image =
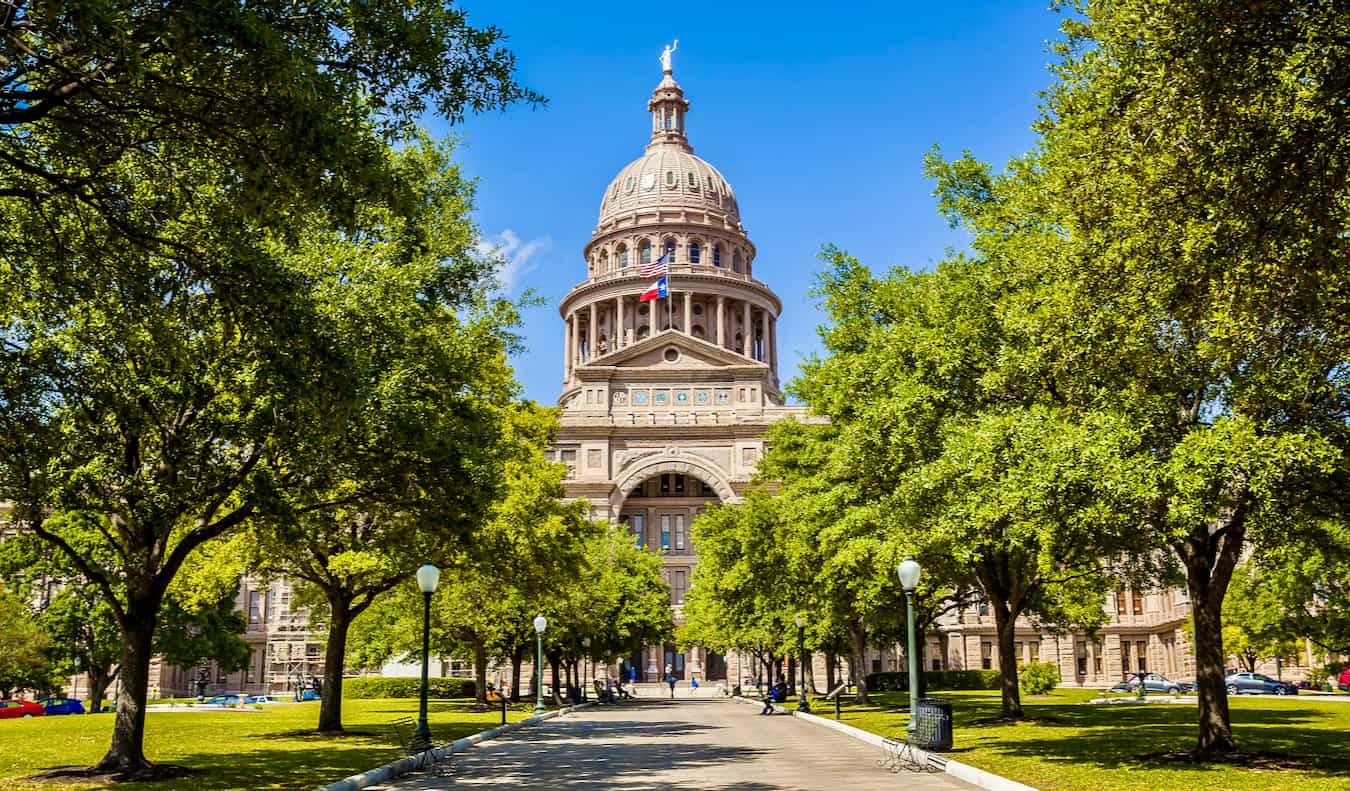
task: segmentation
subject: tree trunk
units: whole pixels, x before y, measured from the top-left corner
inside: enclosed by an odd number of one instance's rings
[[[132,777],[151,769],[152,765],[144,756],[143,745],[149,670],[153,648],[153,638],[160,602],[159,596],[128,600],[123,628],[123,653],[119,671],[121,678],[113,735],[109,751],[95,767],[101,771],[112,771]]]
[[[513,650],[511,656],[511,700],[514,702],[520,702],[520,688],[524,650],[523,646],[517,645]]]
[[[862,704],[870,703],[867,692],[865,665],[867,642],[867,632],[860,623],[850,623],[849,631],[852,642],[852,654],[850,661],[852,667],[853,679],[857,687],[855,702]]]
[[[551,667],[552,690],[555,703],[561,707],[562,701],[560,693],[560,655],[554,654],[546,654],[546,659]]]
[[[797,682],[797,663],[794,657],[789,656],[787,659],[787,678],[789,688],[795,691],[799,689]]]
[[[833,650],[828,649],[825,651],[826,683],[829,691],[833,691],[837,685],[837,673],[836,668],[837,656]]]
[[[1025,716],[1020,701],[1020,691],[1018,685],[1018,668],[1014,645],[1017,614],[1010,609],[1006,601],[991,596],[995,616],[1001,677],[1002,708],[1001,717],[1008,719],[1019,719]]]
[[[325,661],[320,703],[318,730],[324,733],[339,733],[343,731],[342,718],[342,686],[345,661],[345,648],[352,617],[350,610],[350,601],[339,593],[329,592],[330,619],[325,654]]]
[[[481,638],[474,640],[473,646],[474,654],[474,669],[476,684],[475,697],[478,704],[485,707],[488,705],[487,698],[487,671],[488,657],[485,642]]]
[[[821,694],[815,682],[814,670],[813,653],[808,650],[803,658],[804,662],[803,671],[804,682],[811,694]]]
[[[1237,748],[1231,731],[1229,707],[1225,685],[1221,614],[1223,591],[1216,591],[1215,586],[1209,583],[1209,562],[1199,558],[1194,564],[1188,563],[1188,586],[1192,607],[1195,642],[1193,648],[1196,665],[1196,688],[1199,710],[1199,729],[1197,751],[1204,753],[1234,752]]]
[[[88,713],[96,713],[101,711],[108,688],[113,681],[115,673],[106,667],[95,669],[91,668],[86,671],[89,683],[89,692],[91,705]]]

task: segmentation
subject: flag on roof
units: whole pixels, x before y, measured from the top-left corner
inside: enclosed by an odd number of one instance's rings
[[[663,276],[668,274],[668,259],[671,251],[667,251],[654,261],[643,266],[639,272],[639,276],[646,278],[651,277]]]
[[[645,302],[657,299],[668,297],[668,284],[667,279],[664,275],[656,281],[646,290],[640,295],[640,302]]]

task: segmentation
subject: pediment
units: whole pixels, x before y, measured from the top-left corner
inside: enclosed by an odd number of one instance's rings
[[[730,368],[767,368],[765,364],[745,357],[706,341],[672,330],[666,330],[652,337],[644,339],[625,348],[593,360],[582,368],[598,369],[603,368],[692,370],[720,370]],[[676,349],[676,359],[672,362],[669,358],[671,349]]]

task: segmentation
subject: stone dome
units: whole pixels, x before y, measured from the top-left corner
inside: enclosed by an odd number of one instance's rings
[[[728,220],[733,227],[739,226],[739,211],[731,186],[717,169],[681,146],[670,142],[650,145],[644,155],[625,166],[605,190],[599,214],[599,225],[603,227],[616,218],[636,211],[656,209],[707,213]]]

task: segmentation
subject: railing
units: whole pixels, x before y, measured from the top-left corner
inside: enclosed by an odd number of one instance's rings
[[[715,276],[737,281],[763,285],[747,273],[735,272],[726,267],[717,267],[707,264],[678,263],[668,266],[668,274],[672,277],[684,275]],[[571,289],[570,294],[595,284],[628,278],[647,280],[651,278],[640,278],[639,273],[642,265],[630,264],[628,267],[592,275],[587,280]]]

